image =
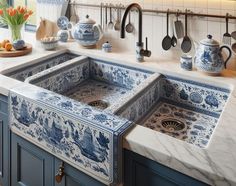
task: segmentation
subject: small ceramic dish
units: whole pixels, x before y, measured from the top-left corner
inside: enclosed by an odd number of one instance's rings
[[[57,22],[57,26],[62,30],[67,30],[68,24],[69,24],[69,20],[66,16],[62,16],[58,18]]]
[[[44,48],[46,50],[54,50],[58,45],[58,38],[57,40],[51,41],[41,41],[42,48]]]

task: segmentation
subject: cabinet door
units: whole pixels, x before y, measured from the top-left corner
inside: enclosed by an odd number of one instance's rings
[[[12,164],[11,171],[11,180],[12,186],[53,186],[54,184],[54,174],[53,176],[54,168],[54,157],[48,153],[29,142],[18,136],[14,134],[12,134],[11,155],[11,160]]]
[[[0,185],[7,186],[9,185],[9,162],[10,164],[9,157],[9,147],[10,139],[9,134],[10,132],[8,122],[8,112],[7,105],[8,105],[7,101],[7,97],[1,96],[0,94]]]
[[[124,154],[125,158],[124,165],[125,168],[124,173],[124,185],[127,186],[189,186],[187,185],[196,186],[206,186],[207,184],[201,182],[195,179],[169,168],[155,162],[137,154],[127,150],[124,150]]]
[[[98,181],[84,173],[76,169],[68,164],[64,163],[64,175],[60,183],[54,182],[56,183],[55,186],[103,186],[105,185]],[[62,161],[58,159],[56,159],[55,162],[55,175],[57,175],[59,170],[59,168],[62,164]]]

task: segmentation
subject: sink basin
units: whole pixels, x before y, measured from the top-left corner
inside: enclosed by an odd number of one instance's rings
[[[139,99],[144,95],[148,98],[149,107],[144,107],[140,115],[144,114],[151,105],[155,104],[158,98],[157,84],[160,74],[145,70],[122,65],[96,59],[89,58],[85,56],[80,56],[26,78],[23,85],[10,90],[10,104],[9,109],[11,130],[34,143],[40,147],[52,153],[66,162],[104,183],[107,185],[119,185],[122,175],[122,139],[124,134],[133,126],[133,122],[114,114],[120,113],[132,103]]]
[[[39,73],[26,79],[25,82],[32,84],[60,94],[72,99],[86,104],[101,110],[105,110],[113,113],[117,112],[129,102],[140,95],[141,92],[149,87],[152,82],[159,77],[159,74],[152,72],[130,67],[120,65],[109,62],[93,59],[83,56],[81,56],[65,63],[56,66],[52,68]]]
[[[148,99],[145,98],[139,99],[123,111],[120,115],[128,119],[133,120],[132,115],[137,115],[134,121],[138,124],[156,131],[164,133],[173,137],[187,142],[201,148],[206,148],[217,125],[218,121],[230,94],[230,90],[225,88],[218,87],[206,84],[170,76],[163,76],[158,79],[159,95],[159,99],[153,106],[148,108],[146,114],[139,118],[139,113],[143,106],[145,106]]]
[[[12,71],[9,71],[3,74],[9,77],[11,77],[20,81],[25,81],[25,79],[44,70],[65,62],[75,58],[79,56],[78,55],[70,52],[63,52],[63,53],[51,55],[44,58],[39,59],[34,61],[34,63],[27,66],[21,67]]]

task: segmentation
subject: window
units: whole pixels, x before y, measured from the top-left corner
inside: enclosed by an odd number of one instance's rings
[[[26,6],[31,9],[34,13],[29,19],[26,24],[25,27],[26,30],[31,31],[35,31],[36,29],[36,0],[9,0],[9,3],[10,5],[15,7],[20,6]]]

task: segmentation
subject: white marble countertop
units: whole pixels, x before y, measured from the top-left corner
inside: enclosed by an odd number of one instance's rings
[[[45,51],[39,48],[35,47],[32,53],[26,56],[15,58],[0,58],[0,74],[27,64],[32,63],[37,59],[66,49],[67,48],[78,53],[92,57],[99,58],[137,67],[154,70],[158,72],[175,76],[183,77],[190,79],[221,86],[233,89],[232,93],[218,124],[210,143],[206,149],[199,148],[185,142],[141,126],[137,124],[125,137],[123,147],[128,149],[185,174],[212,185],[217,185],[221,186],[226,185],[236,185],[236,89],[234,88],[236,85],[236,72],[225,70],[221,76],[215,77],[208,76],[196,71],[184,71],[180,69],[178,61],[172,61],[165,59],[146,58],[146,62],[142,63],[137,63],[135,60],[135,54],[119,53],[115,51],[112,53],[105,53],[97,49],[84,49],[78,46],[78,44],[72,42],[60,46],[57,51]],[[0,93],[8,96],[8,90],[15,86],[20,86],[21,82],[12,79],[2,75],[0,75]]]

